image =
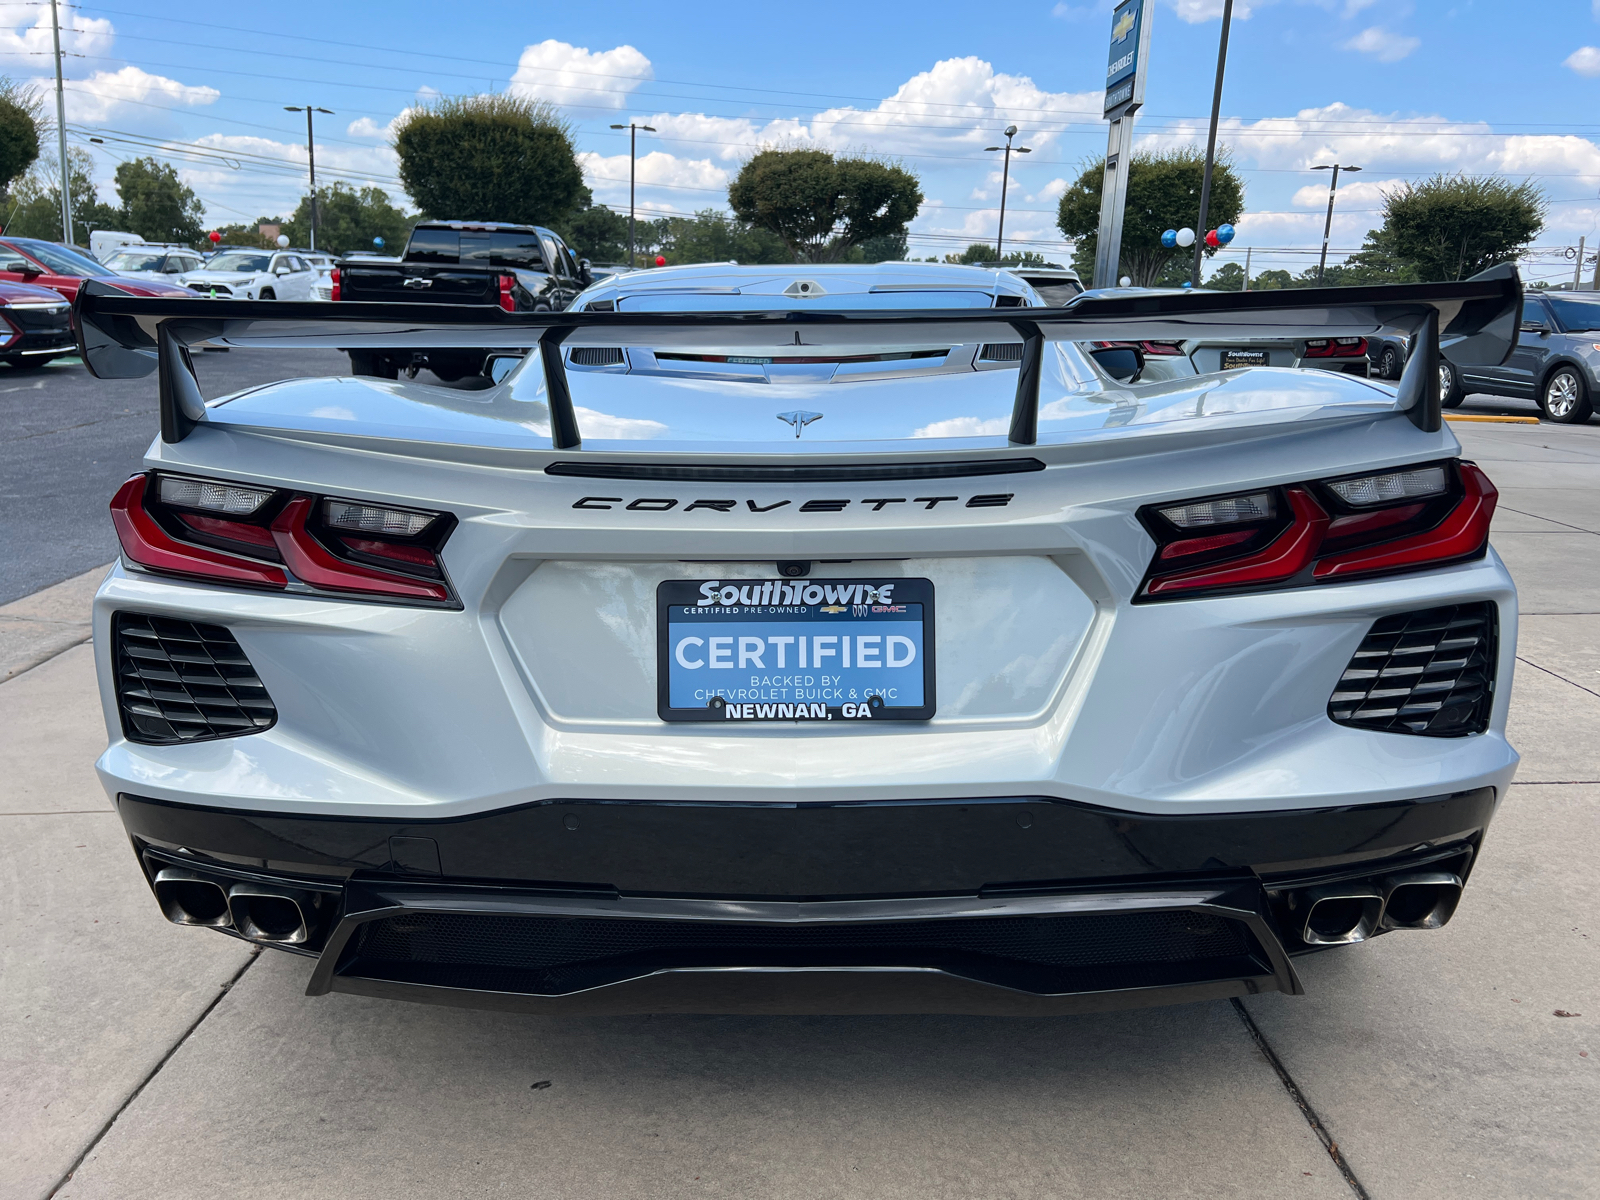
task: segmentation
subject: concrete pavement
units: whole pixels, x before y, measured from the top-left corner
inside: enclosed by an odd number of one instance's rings
[[[1502,490],[1493,540],[1519,579],[1524,611],[1510,734],[1525,756],[1457,919],[1438,933],[1401,933],[1301,961],[1308,997],[1254,996],[1243,1005],[1283,1072],[1263,1053],[1236,1007],[1222,1002],[1051,1021],[950,1018],[608,1018],[555,1020],[409,1006],[347,996],[303,997],[307,963],[162,921],[88,765],[104,742],[88,646],[78,646],[0,685],[0,967],[0,1197],[418,1196],[1171,1196],[1576,1197],[1600,1195],[1600,961],[1600,844],[1600,604],[1588,573],[1600,559],[1600,427],[1456,426],[1457,434]],[[1343,1178],[1287,1085],[1314,1111],[1357,1184]]]

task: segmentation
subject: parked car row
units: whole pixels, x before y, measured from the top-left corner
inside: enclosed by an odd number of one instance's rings
[[[1572,292],[1553,294],[1526,292],[1517,342],[1509,359],[1499,366],[1457,365],[1442,358],[1440,370],[1441,390],[1446,406],[1457,407],[1469,392],[1533,399],[1544,417],[1557,423],[1580,424],[1588,421],[1594,410],[1594,390],[1600,379],[1600,294]]]

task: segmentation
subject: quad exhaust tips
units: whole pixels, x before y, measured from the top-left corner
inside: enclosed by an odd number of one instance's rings
[[[1420,872],[1392,877],[1385,882],[1388,888],[1382,920],[1383,929],[1436,929],[1447,923],[1454,914],[1462,893],[1462,881],[1456,874],[1445,872]]]
[[[1382,917],[1385,898],[1377,889],[1358,881],[1312,889],[1303,895],[1306,915],[1301,935],[1303,941],[1311,945],[1336,945],[1356,943],[1365,940],[1375,932]]]
[[[330,897],[315,891],[219,878],[176,867],[162,867],[154,877],[153,888],[163,914],[174,924],[232,930],[253,941],[284,945],[305,945],[320,927],[320,910]]]

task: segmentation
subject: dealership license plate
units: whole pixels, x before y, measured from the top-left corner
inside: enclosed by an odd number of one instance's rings
[[[665,721],[769,722],[852,722],[929,720],[935,711],[932,583],[925,579],[748,579],[668,581],[658,585],[658,714]]]
[[[1269,353],[1265,350],[1224,349],[1221,353],[1220,369],[1225,370],[1246,367],[1269,366]]]

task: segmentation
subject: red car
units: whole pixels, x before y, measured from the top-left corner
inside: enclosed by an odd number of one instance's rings
[[[16,283],[0,283],[0,360],[17,369],[29,369],[41,367],[56,358],[77,352],[71,317],[72,307],[58,292],[45,288]]]
[[[189,289],[159,281],[133,279],[120,276],[83,252],[65,245],[33,238],[3,237],[0,241],[0,282],[13,282],[36,285],[56,292],[70,301],[74,299],[84,278],[102,278],[133,294],[143,296],[195,296]]]

